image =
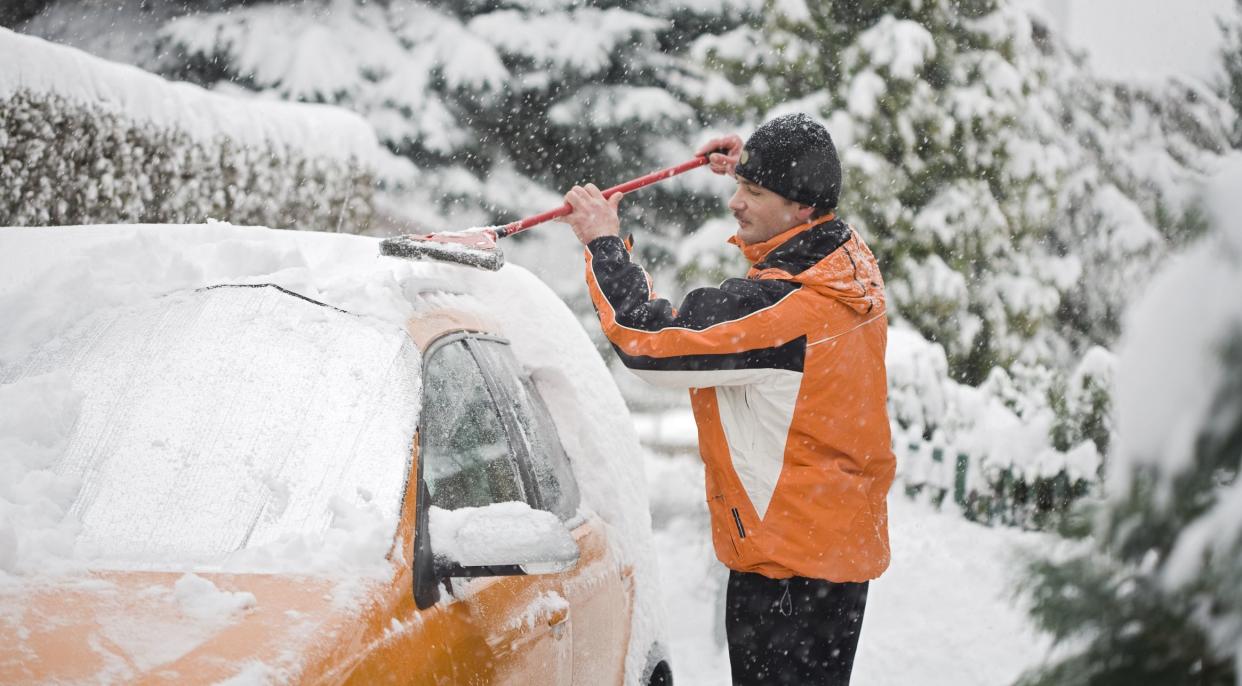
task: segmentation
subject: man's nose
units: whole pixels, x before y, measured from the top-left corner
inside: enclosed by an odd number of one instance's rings
[[[745,204],[740,196],[740,191],[738,191],[729,199],[728,206],[731,211],[740,212],[745,209]]]

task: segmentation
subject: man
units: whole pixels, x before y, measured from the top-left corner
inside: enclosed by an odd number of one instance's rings
[[[728,204],[739,225],[732,239],[751,264],[747,277],[692,291],[678,308],[653,295],[648,275],[630,259],[629,245],[619,237],[618,195],[606,200],[595,186],[575,187],[565,197],[575,210],[566,218],[587,250],[587,283],[604,331],[625,365],[652,383],[689,388],[698,430],[716,555],[731,570],[727,589],[726,626],[734,684],[848,684],[870,581],[889,565],[886,499],[895,468],[886,405],[885,347],[887,324],[883,284],[875,258],[857,234],[835,214],[841,185],[841,168],[829,133],[810,117],[800,114],[777,118],[760,126],[744,145],[737,135],[712,140],[703,149],[716,173],[735,175],[739,187]]]

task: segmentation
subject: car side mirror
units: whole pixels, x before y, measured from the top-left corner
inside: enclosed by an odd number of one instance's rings
[[[447,510],[432,506],[429,511],[430,544],[434,557],[434,569],[436,578],[548,574],[566,571],[573,568],[581,553],[571,533],[556,515],[519,502],[505,502],[482,507],[472,507]]]

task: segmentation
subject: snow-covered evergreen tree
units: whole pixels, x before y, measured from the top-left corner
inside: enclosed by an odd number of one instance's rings
[[[1023,685],[1193,684],[1235,686],[1242,677],[1242,436],[1242,308],[1236,295],[1242,288],[1242,228],[1237,190],[1242,184],[1242,157],[1237,157],[1215,185],[1217,232],[1164,268],[1126,322],[1117,400],[1122,444],[1110,466],[1110,497],[1078,535],[1093,534],[1079,554],[1067,559],[1034,561],[1028,590],[1035,620],[1065,646],[1052,663],[1025,677]],[[1182,289],[1191,284],[1198,297],[1187,303]]]
[[[883,261],[898,315],[948,351],[952,375],[973,385],[982,382],[996,365],[1011,370],[1015,363],[1066,366],[1092,345],[1113,343],[1118,313],[1127,293],[1173,241],[1195,232],[1200,220],[1184,191],[1210,156],[1225,147],[1229,119],[1219,98],[1195,83],[1137,86],[1098,80],[1050,34],[1048,28],[1005,1],[813,2],[783,0],[770,3],[765,23],[699,39],[695,48],[706,64],[725,72],[745,93],[733,103],[740,114],[806,109],[821,115],[843,150],[846,176],[841,213],[864,233]]]

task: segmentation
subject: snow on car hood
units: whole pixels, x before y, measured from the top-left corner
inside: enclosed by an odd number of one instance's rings
[[[374,580],[345,588],[324,578],[263,575],[203,575],[142,572],[99,574],[81,578],[61,577],[14,580],[0,584],[0,639],[6,647],[0,654],[0,683],[123,683],[154,677],[158,681],[209,683],[240,677],[247,683],[287,683],[302,677],[312,678],[346,656],[332,654],[333,646],[352,645],[366,632],[366,610],[373,602],[382,598],[384,581]]]

